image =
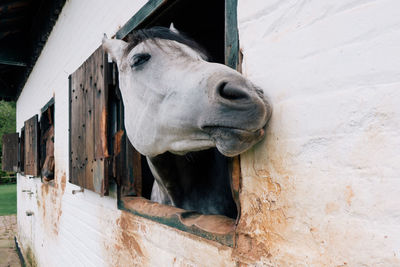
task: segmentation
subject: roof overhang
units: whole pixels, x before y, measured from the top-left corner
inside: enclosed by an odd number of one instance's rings
[[[64,0],[42,0],[38,1],[32,0],[6,0],[0,2],[0,99],[9,100],[16,100],[20,94],[30,73],[37,60],[66,1]]]

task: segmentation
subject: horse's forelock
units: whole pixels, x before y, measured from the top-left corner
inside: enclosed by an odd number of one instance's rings
[[[210,60],[210,56],[204,48],[195,41],[183,33],[177,33],[165,27],[160,27],[156,26],[158,27],[154,27],[147,29],[143,29],[135,31],[128,37],[128,45],[125,51],[125,56],[135,47],[142,42],[147,40],[151,40],[155,41],[158,39],[175,41],[179,43],[183,44],[193,49],[199,53],[205,60]]]

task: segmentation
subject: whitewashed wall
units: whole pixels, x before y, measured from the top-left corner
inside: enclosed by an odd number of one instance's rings
[[[263,88],[272,100],[274,111],[266,141],[242,156],[243,185],[241,194],[242,214],[238,229],[238,247],[233,250],[117,210],[115,197],[101,197],[89,191],[72,196],[71,190],[78,188],[68,183],[68,76],[99,46],[103,32],[112,35],[147,1],[68,0],[17,103],[17,129],[21,128],[25,120],[40,112],[40,108],[55,95],[56,187],[44,185],[38,180],[18,175],[18,239],[25,253],[40,266],[189,266],[233,266],[238,262],[254,265],[289,266],[400,266],[400,155],[400,2],[393,0],[368,1],[362,0],[318,1],[239,0],[238,12],[240,45],[244,56],[243,73]],[[25,210],[33,210],[34,216],[26,217]],[[28,189],[34,192],[31,196],[21,191]]]
[[[115,197],[102,197],[89,191],[74,195],[71,190],[80,189],[68,182],[68,76],[78,68],[100,44],[104,32],[110,37],[135,14],[147,2],[127,0],[112,1],[106,0],[68,0],[65,5],[55,26],[17,102],[17,130],[21,128],[25,120],[38,113],[51,97],[55,95],[55,129],[56,187],[43,185],[38,178],[31,179],[18,174],[18,239],[29,261],[33,260],[40,266],[164,266],[183,265],[190,266],[198,262],[211,266],[231,265],[230,250],[218,245],[189,235],[129,214],[123,214],[118,210]],[[28,217],[24,214],[28,210],[34,211],[34,216]],[[34,194],[30,195],[21,190],[31,190]]]
[[[326,1],[316,0],[291,0],[287,1],[271,0],[239,0],[238,12],[239,16],[240,43],[244,56],[243,71],[250,79],[261,85],[270,96],[274,106],[274,110],[266,142],[242,157],[244,169],[242,200],[244,212],[241,222],[241,231],[250,235],[254,244],[259,244],[259,253],[247,255],[249,259],[270,263],[276,266],[400,266],[400,21],[400,2],[396,0],[383,0],[379,1],[359,0]]]

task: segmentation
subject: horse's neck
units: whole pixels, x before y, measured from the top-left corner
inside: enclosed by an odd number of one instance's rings
[[[227,164],[227,159],[214,149],[202,151],[189,153],[184,156],[175,155],[168,152],[157,156],[148,158],[150,168],[158,184],[153,187],[152,200],[165,204],[169,204],[168,200],[174,205],[178,207],[190,210],[195,210],[203,213],[212,214],[223,214],[234,218],[237,210],[233,200],[230,188],[230,176]]]

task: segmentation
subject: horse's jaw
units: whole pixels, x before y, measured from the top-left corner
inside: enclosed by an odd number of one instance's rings
[[[239,129],[220,127],[213,127],[206,129],[210,134],[211,137],[214,141],[215,145],[219,152],[225,156],[229,157],[233,157],[238,155],[246,151],[259,142],[264,138],[265,134],[265,127],[255,131],[250,131]]]

